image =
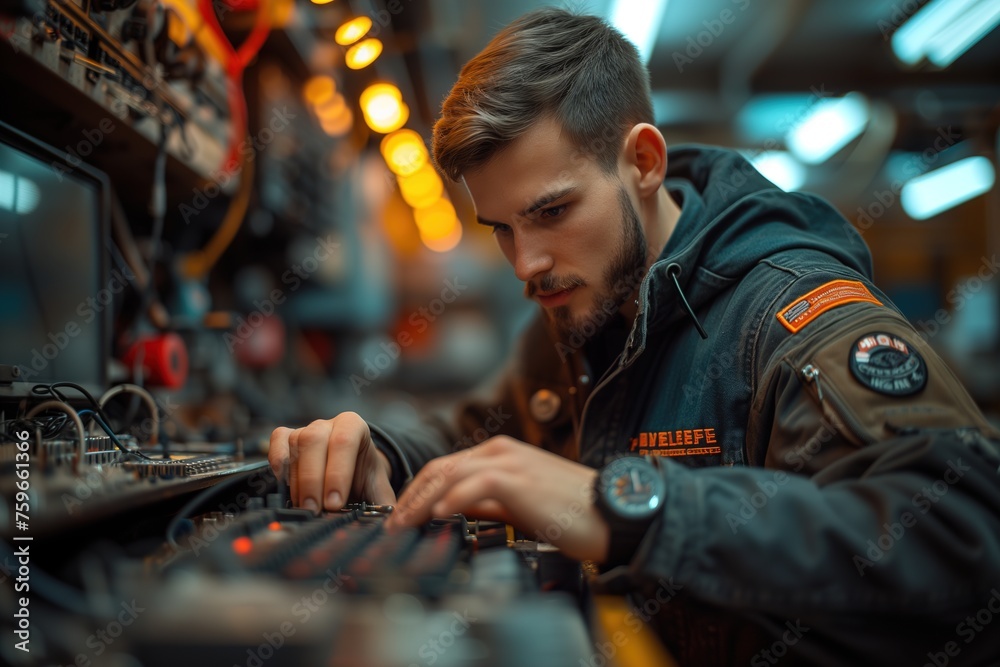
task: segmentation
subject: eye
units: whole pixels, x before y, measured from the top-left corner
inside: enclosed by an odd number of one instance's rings
[[[491,225],[492,229],[492,233],[495,235],[504,235],[510,233],[511,229],[509,225],[503,224],[495,224]]]
[[[560,205],[554,206],[544,209],[539,213],[539,217],[543,219],[552,219],[560,217],[564,213],[567,208],[567,204],[562,204]]]

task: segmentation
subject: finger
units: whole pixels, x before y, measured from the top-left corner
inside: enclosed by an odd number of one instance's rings
[[[391,485],[392,466],[385,454],[379,451],[369,439],[368,444],[363,443],[358,455],[350,496],[366,501],[386,505],[395,505],[396,497]]]
[[[432,506],[452,488],[459,480],[463,480],[492,465],[489,457],[471,455],[472,449],[437,459],[425,466],[412,481],[400,499],[386,527],[392,529],[408,526],[418,526],[430,519]]]
[[[441,497],[431,508],[431,514],[438,517],[454,514],[467,514],[478,505],[492,503],[497,506],[503,507],[502,499],[510,485],[509,474],[494,467],[489,467],[476,474],[471,475],[458,482]]]
[[[371,446],[370,432],[367,424],[358,414],[351,412],[338,414],[332,421],[333,427],[327,438],[325,467],[323,475],[323,497],[323,506],[332,511],[340,509],[349,498],[362,447]],[[356,471],[362,473],[367,471]]]
[[[514,521],[510,513],[499,501],[492,499],[485,499],[472,504],[459,513],[464,515],[470,519],[474,519],[496,521],[513,525]],[[440,516],[446,516],[445,510],[443,510]]]
[[[320,501],[322,497],[324,477],[328,453],[328,443],[334,430],[333,420],[316,420],[303,429],[298,438],[298,459],[295,465],[298,475],[298,505],[304,508],[318,511],[321,506]]]
[[[268,460],[276,478],[281,479],[284,471],[284,465],[289,456],[289,446],[288,439],[293,430],[286,427],[278,427],[271,433],[268,454]]]
[[[383,472],[379,471],[375,476],[372,485],[372,500],[375,504],[384,505],[395,505],[397,500],[389,479]]]
[[[289,446],[289,454],[287,467],[290,498],[294,506],[300,506],[298,491],[299,491],[298,476],[298,462],[299,456],[298,443],[302,428],[294,430],[289,436],[288,442]]]

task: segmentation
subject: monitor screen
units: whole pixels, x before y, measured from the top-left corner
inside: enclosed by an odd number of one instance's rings
[[[109,310],[113,293],[105,287],[104,236],[107,230],[107,182],[103,175],[75,160],[0,124],[0,365],[19,366],[21,382],[0,386],[0,395],[24,395],[32,384],[65,381],[75,382],[98,391],[104,386],[107,360],[106,335]]]

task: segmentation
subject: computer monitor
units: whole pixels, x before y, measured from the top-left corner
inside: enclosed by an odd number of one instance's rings
[[[107,250],[110,189],[107,177],[76,158],[34,139],[0,121],[0,367],[0,380],[9,375],[10,367],[19,368],[19,381],[0,383],[0,398],[26,396],[34,384],[64,381],[79,383],[93,392],[102,392],[106,384],[110,314],[116,286],[108,284]]]

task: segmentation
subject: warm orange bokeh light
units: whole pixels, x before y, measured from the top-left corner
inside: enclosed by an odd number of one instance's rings
[[[370,29],[372,25],[372,20],[366,16],[360,16],[341,25],[336,32],[335,37],[335,41],[342,46],[348,46],[360,40]]]
[[[443,183],[429,163],[411,175],[397,177],[403,199],[412,207],[416,209],[428,207],[441,197],[443,193]]]
[[[330,117],[324,117],[320,119],[320,124],[323,130],[331,137],[339,137],[348,133],[353,126],[354,119],[353,114],[350,108],[344,105],[338,114]]]
[[[447,252],[457,247],[462,237],[462,225],[456,223],[448,236],[438,239],[427,237],[421,232],[421,240],[427,248],[435,252],[442,253]]]
[[[454,207],[448,199],[440,198],[428,206],[414,210],[414,218],[423,239],[444,239],[452,233],[455,225],[459,224]]]
[[[320,105],[332,98],[336,91],[336,86],[335,81],[330,77],[321,75],[310,78],[304,88],[304,96],[307,102],[313,105]]]
[[[402,95],[397,87],[387,83],[380,83],[369,86],[360,96],[360,103],[366,122],[373,131],[384,133],[392,132],[400,128],[407,121],[409,114],[408,108],[402,101]]]
[[[321,120],[333,118],[339,116],[347,106],[344,97],[340,93],[336,93],[322,104],[317,106],[315,109],[316,114]]]
[[[417,132],[409,129],[402,129],[385,136],[380,145],[382,154],[391,171],[398,176],[410,176],[428,163],[429,155],[423,140]]]
[[[383,45],[380,40],[373,38],[369,38],[354,45],[349,48],[345,56],[345,63],[351,69],[357,70],[362,69],[376,60],[383,50]]]

